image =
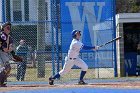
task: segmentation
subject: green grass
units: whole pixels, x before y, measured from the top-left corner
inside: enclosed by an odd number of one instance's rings
[[[26,69],[25,81],[48,81],[48,79],[52,74],[52,66],[47,64],[45,68],[45,77],[43,78],[39,78],[37,77],[38,71],[37,73],[37,68],[33,68],[29,67]],[[75,79],[79,79],[81,69],[71,69],[71,71],[62,77],[61,80],[68,80]],[[15,65],[15,69],[14,67],[11,71],[11,74],[8,78],[9,81],[16,81],[16,67]],[[85,79],[93,79],[94,77],[94,69],[89,69],[87,72],[86,77],[85,75]]]
[[[26,71],[25,80],[26,81],[39,81],[48,82],[48,78],[52,75],[52,67],[51,63],[47,63],[49,64],[46,64],[45,69],[45,77],[43,78],[38,78],[37,74],[38,76],[38,73],[37,68],[33,68],[30,66],[29,65]],[[96,78],[95,77],[97,78],[95,79],[122,79],[120,78],[116,78],[108,76],[106,73],[104,73],[105,70],[109,72],[107,73],[114,73],[113,71],[108,68],[104,68],[106,69],[102,69],[102,71],[100,70],[101,71],[100,74],[100,75],[105,76],[107,76],[107,78],[98,78],[97,75],[99,74],[94,70],[96,69],[88,69],[87,74],[86,72],[85,79],[91,80]],[[65,75],[60,78],[60,81],[77,80],[78,80],[80,76],[80,73],[81,69],[71,69],[71,71]],[[17,71],[15,63],[13,66],[12,64],[12,69],[11,74],[8,78],[8,81],[16,81],[16,69]],[[98,70],[97,68],[96,70]],[[96,72],[96,76],[95,73]]]
[[[38,71],[37,73],[37,68],[33,68],[29,67],[27,68],[25,77],[25,81],[39,81],[48,82],[48,78],[52,75],[52,68],[51,64],[46,64],[45,71],[45,77],[43,78],[39,78],[37,77]],[[62,77],[61,76],[60,81],[76,80],[80,79],[79,78],[81,69],[71,69],[71,71]],[[90,80],[95,79],[95,71],[94,69],[88,69],[87,74],[86,72],[85,79],[86,79]],[[13,66],[12,64],[13,69],[12,67],[11,75],[8,77],[8,81],[16,81],[16,65]],[[124,77],[118,78],[118,77],[116,78],[108,76],[108,78],[96,78],[97,79],[132,79],[136,80],[135,79],[137,80],[138,77]],[[105,75],[106,75],[104,72],[100,74]],[[111,70],[107,68],[106,68],[105,70]],[[114,73],[110,71],[109,73]]]

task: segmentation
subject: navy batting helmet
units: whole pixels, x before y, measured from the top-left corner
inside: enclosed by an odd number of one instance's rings
[[[79,30],[73,30],[71,34],[74,39],[76,36],[77,31],[78,32],[82,32]]]

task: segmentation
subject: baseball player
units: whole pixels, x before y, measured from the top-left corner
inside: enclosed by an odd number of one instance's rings
[[[4,23],[1,27],[0,38],[0,87],[6,87],[6,85],[5,81],[6,81],[9,74],[10,74],[11,66],[10,66],[8,54],[12,51],[13,51],[12,42],[13,44],[12,39],[9,34],[11,29],[11,23],[9,22]]]
[[[79,57],[79,53],[81,49],[91,50],[95,50],[98,49],[98,45],[97,47],[93,46],[88,46],[84,45],[81,41],[80,43],[81,32],[80,34],[81,31],[77,30],[73,30],[71,34],[73,38],[73,39],[69,48],[68,53],[68,54],[65,58],[65,63],[63,68],[60,72],[55,75],[50,77],[49,80],[49,84],[52,85],[54,84],[54,80],[57,78],[61,78],[59,77],[69,72],[74,65],[75,65],[81,68],[82,69],[81,71],[80,78],[78,84],[82,85],[84,84],[88,84],[86,83],[85,83],[83,79],[87,71],[88,67],[86,63],[80,58]]]

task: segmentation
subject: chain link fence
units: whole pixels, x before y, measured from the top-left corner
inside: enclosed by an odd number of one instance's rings
[[[65,23],[60,22],[61,19],[60,12],[61,9],[60,0],[6,0],[0,3],[3,7],[2,11],[1,11],[3,14],[2,18],[4,19],[0,22],[2,23],[6,21],[10,21],[12,24],[12,30],[10,34],[12,37],[14,43],[15,49],[20,44],[20,40],[22,39],[26,41],[26,44],[28,48],[27,55],[27,59],[25,72],[25,76],[24,81],[48,81],[48,78],[52,75],[56,74],[57,73],[61,70],[64,63],[63,64],[63,59],[64,55],[62,53],[62,44],[64,39],[62,36],[61,29],[62,31],[61,25]],[[96,64],[95,68],[89,68],[85,77],[87,79],[101,78],[100,77],[100,75],[102,75],[101,77],[106,76],[106,78],[110,78],[114,77],[114,66],[112,67],[106,67],[106,64],[103,63],[104,60],[99,60],[103,62],[96,63]],[[72,80],[79,79],[80,69],[75,68],[77,69],[72,69],[70,73],[62,77],[61,81]],[[8,77],[8,81],[18,81],[17,79],[18,65],[20,63],[17,63],[11,60],[10,62],[12,67],[12,69],[9,79]],[[103,51],[99,51],[97,56],[96,54],[97,59],[101,57],[103,55],[107,55],[107,52],[101,53]],[[111,61],[111,66],[114,65],[114,56],[112,56],[111,60],[107,59],[105,59]],[[98,43],[98,45],[102,43],[100,39]],[[110,20],[109,18],[106,22],[107,22],[111,21]],[[83,56],[87,54],[83,53]],[[103,26],[107,26],[105,25],[103,23]],[[107,29],[105,29],[109,31],[111,30]],[[22,72],[20,75],[22,76]],[[97,36],[100,38],[102,37]],[[109,11],[106,12],[109,13]],[[105,42],[104,39],[103,42]],[[90,56],[94,54],[89,55]],[[106,24],[109,25],[111,24]]]

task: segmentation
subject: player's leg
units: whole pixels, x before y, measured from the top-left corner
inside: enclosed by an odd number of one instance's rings
[[[0,64],[1,63],[3,68],[4,68],[2,72],[1,73],[2,78],[0,82],[1,82],[1,86],[6,86],[5,80],[6,81],[8,76],[9,76],[11,70],[11,66],[10,66],[8,53],[7,53],[0,51],[0,60],[1,58],[0,62],[1,60]]]
[[[6,76],[4,71],[5,69],[1,56],[0,57],[0,87],[6,86],[4,84],[5,78]],[[1,54],[0,53],[0,55],[1,55]]]
[[[57,78],[61,78],[59,77],[69,72],[74,64],[72,60],[69,60],[66,56],[65,61],[65,63],[62,70],[58,73],[55,75],[50,77],[49,80],[49,84],[52,85],[54,84],[54,80]]]
[[[5,73],[4,72],[5,67],[4,67],[2,62],[0,58],[0,87],[2,87],[4,82]]]
[[[2,87],[6,87],[6,85],[5,81],[6,81],[8,76],[9,76],[11,69],[11,68],[10,64],[5,64],[4,66],[0,66],[1,70],[0,68],[0,86]]]
[[[5,87],[7,85],[5,84],[4,84],[6,76],[4,71],[1,71],[0,74],[0,87]]]
[[[78,83],[81,84],[86,84],[83,79],[87,71],[88,67],[87,65],[82,59],[78,58],[75,60],[75,65],[81,68],[82,69],[80,74],[80,78]]]
[[[5,69],[4,64],[2,58],[2,54],[0,50],[0,87],[3,87],[4,85],[4,81],[5,79],[4,78],[6,77],[4,71]]]

